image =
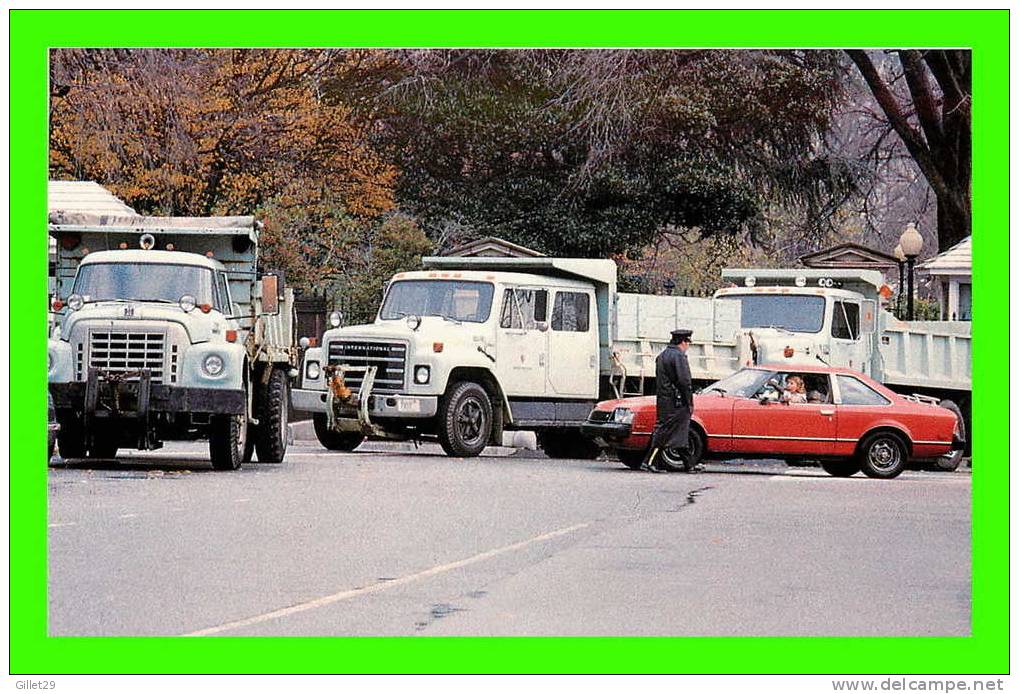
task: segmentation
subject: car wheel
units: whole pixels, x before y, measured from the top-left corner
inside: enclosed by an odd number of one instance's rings
[[[821,462],[821,467],[830,475],[836,477],[850,477],[861,470],[860,463],[853,459],[842,459],[838,460],[827,460]]]
[[[689,430],[688,441],[688,453],[684,456],[679,449],[667,448],[663,449],[661,453],[666,466],[677,470],[681,470],[687,467],[693,467],[699,464],[703,459],[705,448],[705,443],[704,438],[698,429],[691,426]]]
[[[328,416],[324,413],[315,413],[312,418],[316,437],[322,446],[329,450],[349,452],[357,448],[365,439],[365,435],[359,432],[339,432],[328,429]]]
[[[934,460],[931,465],[931,469],[942,471],[953,471],[957,469],[961,463],[966,451],[961,450],[953,450],[948,453]],[[960,441],[967,442],[967,437],[966,424],[962,412],[956,403],[950,400],[946,399],[940,402],[939,406],[953,412],[956,416],[957,420],[956,432],[952,435]]]
[[[443,399],[440,409],[438,436],[440,444],[447,455],[458,457],[473,457],[479,455],[487,445],[491,437],[493,421],[491,400],[483,387],[476,383],[465,381],[455,385]]]
[[[632,470],[640,470],[644,459],[647,455],[647,451],[624,449],[616,450],[616,454],[620,461],[627,467]]]
[[[889,432],[878,432],[867,437],[860,446],[857,461],[865,475],[872,478],[881,479],[890,479],[898,476],[905,469],[907,462],[907,455],[906,448],[899,436]]]

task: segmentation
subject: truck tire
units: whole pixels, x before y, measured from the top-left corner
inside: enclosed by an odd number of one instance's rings
[[[260,385],[260,391],[256,400],[259,424],[255,430],[253,438],[258,461],[262,463],[277,464],[282,462],[286,453],[288,433],[288,380],[285,372],[280,369],[271,369],[268,381],[264,385]]]
[[[73,412],[66,410],[57,410],[57,419],[61,427],[57,433],[57,442],[61,457],[65,459],[76,458],[82,458],[86,457],[85,432],[81,421]]]
[[[209,427],[209,444],[212,467],[216,470],[224,471],[235,470],[241,467],[245,459],[246,454],[249,449],[248,432],[248,420],[245,414],[239,415],[216,415],[212,416]]]
[[[861,471],[861,465],[854,459],[840,459],[836,460],[825,460],[821,462],[821,467],[830,475],[836,477],[849,477]]]
[[[110,432],[103,432],[97,436],[102,436],[94,440],[88,451],[88,457],[95,459],[112,459],[116,458],[119,447],[115,440],[109,440]]]
[[[879,431],[867,437],[859,447],[856,461],[866,476],[877,479],[891,479],[901,474],[906,467],[908,461],[906,447],[900,437],[888,431]]]
[[[479,455],[489,442],[492,434],[493,420],[492,405],[487,391],[477,383],[465,381],[453,385],[440,403],[437,427],[438,438],[441,446],[447,455],[457,457],[473,457]]]
[[[647,451],[642,451],[627,449],[621,449],[616,451],[618,459],[628,468],[632,470],[640,470],[644,459],[647,454]]]
[[[930,467],[935,470],[952,472],[956,470],[959,466],[965,454],[965,450],[954,450],[949,453],[934,460]],[[953,412],[956,415],[958,422],[960,440],[968,443],[966,424],[965,419],[959,406],[954,401],[947,399],[939,401],[939,407],[947,409]]]
[[[338,432],[328,429],[328,419],[326,413],[314,413],[313,418],[314,430],[319,443],[328,450],[350,452],[357,448],[365,439],[365,435],[359,432]]]
[[[568,429],[561,430],[548,430],[540,431],[537,436],[538,444],[548,457],[556,459],[564,459],[568,458],[593,460],[598,457],[601,451],[599,446],[593,441],[583,436],[579,431]]]

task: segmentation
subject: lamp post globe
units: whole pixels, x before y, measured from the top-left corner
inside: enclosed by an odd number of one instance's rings
[[[914,275],[913,271],[916,257],[922,252],[923,238],[912,221],[907,226],[899,241],[899,246],[906,259],[908,270],[907,314],[909,320],[914,320]]]

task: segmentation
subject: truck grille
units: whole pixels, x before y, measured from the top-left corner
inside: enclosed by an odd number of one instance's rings
[[[407,346],[399,343],[351,342],[330,342],[328,350],[328,364],[333,365],[344,365],[357,367],[376,366],[377,370],[374,383],[374,390],[396,392],[403,390],[405,379]],[[352,389],[359,390],[363,379],[363,372],[353,372],[345,376],[345,383]]]
[[[166,375],[166,335],[161,332],[145,332],[92,329],[89,334],[89,347],[88,366],[115,373],[131,372],[149,369],[153,383],[163,383]],[[170,378],[171,382],[175,381],[177,361],[175,353]]]

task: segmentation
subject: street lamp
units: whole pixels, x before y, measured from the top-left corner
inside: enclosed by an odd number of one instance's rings
[[[914,223],[910,222],[899,240],[899,244],[906,259],[908,270],[908,291],[907,308],[908,320],[914,320],[913,294],[914,290],[914,268],[916,256],[919,256],[923,246],[923,238],[917,229]]]
[[[906,259],[901,243],[895,247],[893,254],[898,264],[899,277],[898,290],[896,301],[896,311],[897,317],[901,317],[903,292],[904,286],[904,266]]]

